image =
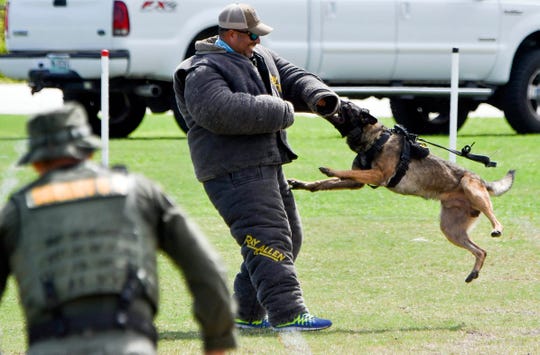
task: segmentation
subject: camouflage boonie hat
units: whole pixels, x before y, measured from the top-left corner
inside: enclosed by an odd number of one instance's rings
[[[18,165],[23,165],[38,161],[45,161],[60,158],[70,158],[83,159],[87,157],[88,153],[92,152],[100,147],[100,139],[92,133],[91,127],[88,123],[85,109],[81,105],[74,102],[68,102],[58,109],[37,114],[29,119],[27,123],[27,132],[29,137],[28,144],[28,152],[18,160]]]

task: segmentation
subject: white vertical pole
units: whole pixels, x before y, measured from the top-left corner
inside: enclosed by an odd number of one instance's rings
[[[109,164],[109,51],[104,48],[101,52],[101,129],[102,151],[102,165],[108,168]]]
[[[455,151],[457,142],[457,124],[459,88],[459,48],[452,48],[452,58],[451,81],[450,113],[449,142],[449,148]],[[456,157],[453,153],[449,153],[449,159],[452,163],[456,161]]]

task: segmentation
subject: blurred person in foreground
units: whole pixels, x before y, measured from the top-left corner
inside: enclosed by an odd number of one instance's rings
[[[197,179],[203,183],[206,193],[230,229],[232,235],[241,249],[243,261],[234,282],[234,292],[238,305],[236,323],[239,328],[272,328],[276,330],[320,330],[332,326],[332,321],[311,315],[305,303],[295,265],[302,243],[302,226],[294,198],[283,172],[282,165],[293,161],[297,156],[288,144],[286,130],[294,121],[295,110],[313,112],[325,117],[332,117],[340,107],[340,98],[316,76],[296,66],[260,44],[260,37],[269,34],[273,29],[260,20],[254,8],[249,5],[236,3],[226,6],[218,16],[219,35],[195,42],[196,54],[182,62],[174,73],[174,86],[178,107],[188,126],[188,144]]]
[[[5,290],[7,277],[11,274],[15,276],[28,331],[29,354],[156,354],[158,335],[153,322],[158,310],[158,279],[156,262],[158,249],[164,251],[182,272],[194,300],[194,314],[201,326],[205,354],[223,354],[236,346],[234,331],[234,313],[221,261],[201,232],[156,184],[140,175],[129,174],[125,169],[108,169],[91,162],[92,153],[99,147],[99,139],[92,135],[84,109],[79,104],[67,103],[62,108],[37,115],[28,121],[29,151],[19,160],[19,165],[31,164],[39,175],[37,179],[13,194],[0,214],[0,298]]]

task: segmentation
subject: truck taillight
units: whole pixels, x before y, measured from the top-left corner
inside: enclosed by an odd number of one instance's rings
[[[113,22],[113,36],[127,36],[130,31],[130,27],[129,14],[128,9],[126,5],[123,1],[114,1]]]

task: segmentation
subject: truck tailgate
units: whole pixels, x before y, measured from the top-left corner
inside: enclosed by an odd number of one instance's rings
[[[109,47],[112,41],[112,30],[113,0],[17,0],[10,2],[9,15],[10,28],[6,40],[6,45],[9,51],[36,51],[44,49],[51,51],[74,50],[98,50]]]
[[[110,77],[124,76],[128,71],[129,65],[129,51],[113,48],[113,0],[15,0],[9,2],[9,27],[6,38],[6,45],[8,53],[0,56],[0,71],[6,76],[17,79],[28,79],[30,71],[46,71],[53,75],[61,75],[78,76],[88,79],[95,79],[100,77],[101,73],[100,54],[102,49],[110,49]]]

